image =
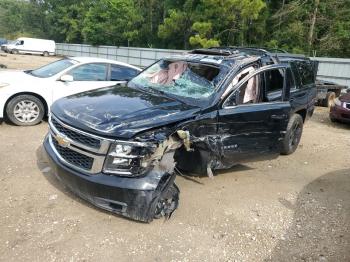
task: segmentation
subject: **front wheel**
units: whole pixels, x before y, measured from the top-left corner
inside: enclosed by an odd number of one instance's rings
[[[35,125],[41,122],[43,118],[45,113],[45,109],[43,104],[41,100],[35,96],[29,95],[20,95],[11,99],[6,108],[6,114],[9,120],[14,124],[20,126],[28,126]]]
[[[49,52],[45,51],[44,53],[43,51],[43,56],[46,57],[50,56],[49,55]]]
[[[303,118],[298,114],[294,114],[290,119],[288,124],[286,133],[284,139],[282,143],[282,147],[281,154],[284,155],[289,155],[293,153],[294,153],[298,146],[302,135],[303,127]]]
[[[11,54],[18,54],[19,53],[18,50],[15,49],[11,51]]]
[[[163,192],[162,195],[158,201],[155,212],[154,217],[154,218],[158,219],[162,217],[169,218],[170,218],[172,214],[176,209],[178,207],[179,199],[179,195],[180,191],[178,187],[177,187],[175,183],[174,183],[168,187],[166,192]]]

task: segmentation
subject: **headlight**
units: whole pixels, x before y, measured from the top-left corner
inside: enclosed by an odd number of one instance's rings
[[[115,174],[123,176],[128,176],[132,177],[142,175],[150,168],[152,163],[151,156],[156,150],[156,144],[137,143],[119,142],[115,144],[112,144],[110,148],[105,162],[103,171],[104,173]]]
[[[334,104],[338,106],[342,106],[342,102],[338,99],[340,98],[335,98],[334,100]]]
[[[8,83],[0,83],[0,88],[5,87],[9,85]]]

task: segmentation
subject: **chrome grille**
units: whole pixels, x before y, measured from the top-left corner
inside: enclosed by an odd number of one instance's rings
[[[91,170],[92,168],[94,159],[91,157],[82,154],[70,149],[71,148],[66,148],[59,145],[59,144],[55,138],[52,138],[53,145],[54,145],[57,151],[64,160],[73,165],[86,170]]]
[[[109,148],[110,143],[114,141],[90,134],[70,126],[62,122],[52,114],[49,120],[50,133],[49,140],[51,146],[55,153],[61,161],[61,162],[74,169],[86,172],[92,174],[96,174],[102,171],[105,158]]]
[[[51,122],[60,133],[66,135],[66,136],[74,141],[76,141],[87,146],[99,149],[101,145],[101,141],[97,139],[83,135],[79,133],[65,127],[61,124],[54,118],[53,119],[52,117]]]

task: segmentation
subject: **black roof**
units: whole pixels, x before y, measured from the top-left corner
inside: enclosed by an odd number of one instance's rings
[[[196,49],[189,52],[192,54],[199,54],[216,55],[229,57],[233,56],[242,55],[244,54],[248,56],[266,57],[270,57],[274,60],[292,60],[299,59],[297,60],[304,59],[309,59],[305,55],[288,53],[285,50],[277,49],[260,48],[254,47],[241,47],[230,46],[226,47],[214,47],[207,49]]]
[[[212,47],[214,48],[202,49],[197,49],[190,51],[186,52],[181,55],[173,55],[167,59],[178,59],[203,63],[209,64],[223,68],[230,69],[233,67],[245,66],[243,65],[248,64],[261,60],[264,65],[287,63],[291,61],[300,60],[306,61],[310,59],[302,55],[288,53],[283,50],[275,49],[270,49],[247,47]]]

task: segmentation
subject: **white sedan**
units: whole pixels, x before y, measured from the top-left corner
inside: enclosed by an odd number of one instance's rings
[[[86,57],[72,57],[59,60],[44,66],[35,70],[21,71],[0,71],[0,118],[7,117],[13,124],[25,126],[38,124],[48,113],[51,105],[57,99],[70,95],[86,91],[103,87],[110,86],[128,81],[139,73],[141,69],[125,63],[105,59]]]

